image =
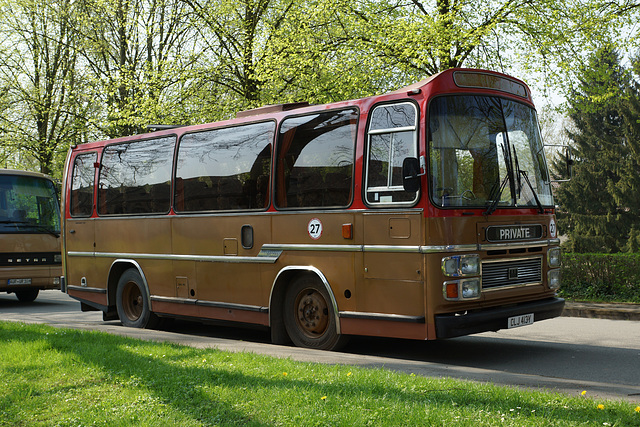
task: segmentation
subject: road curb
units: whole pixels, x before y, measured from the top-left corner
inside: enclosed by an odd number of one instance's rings
[[[566,302],[562,316],[567,317],[572,317],[595,318],[617,320],[627,320],[640,321],[640,304],[618,304],[596,303],[570,302]]]

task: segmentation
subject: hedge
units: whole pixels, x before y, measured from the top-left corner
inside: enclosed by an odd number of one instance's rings
[[[629,254],[563,253],[562,264],[562,274],[560,296],[575,301],[629,302],[640,303],[640,254],[635,253]]]

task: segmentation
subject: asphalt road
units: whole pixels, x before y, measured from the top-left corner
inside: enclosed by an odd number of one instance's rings
[[[535,389],[541,388],[577,396],[585,389],[589,397],[622,400],[640,403],[640,321],[632,321],[563,317],[544,321],[525,327],[446,340],[429,342],[374,338],[354,337],[342,352],[330,352],[272,345],[267,330],[254,330],[181,321],[173,322],[161,330],[142,330],[123,327],[119,321],[104,322],[100,312],[81,313],[79,303],[58,291],[42,291],[34,303],[19,303],[14,295],[0,294],[0,320],[46,323],[54,326],[103,331],[143,339],[169,341],[202,348],[216,348],[229,351],[247,351],[279,357],[288,357],[297,360],[384,368],[433,377],[449,377]]]

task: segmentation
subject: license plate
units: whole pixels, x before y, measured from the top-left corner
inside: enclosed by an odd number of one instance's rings
[[[509,329],[523,326],[530,325],[534,323],[534,313],[529,313],[531,314],[526,314],[512,317],[508,318],[508,327]]]
[[[26,278],[21,278],[19,279],[9,279],[8,281],[8,285],[30,285],[32,282],[30,278],[24,279]]]

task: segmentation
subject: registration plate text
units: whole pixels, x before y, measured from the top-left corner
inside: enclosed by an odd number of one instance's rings
[[[509,329],[523,326],[530,325],[534,323],[534,314],[532,313],[516,316],[508,318],[508,327]]]
[[[8,281],[8,285],[29,285],[33,282],[32,281],[29,277],[28,279],[23,278],[19,278],[21,279],[9,279]]]

